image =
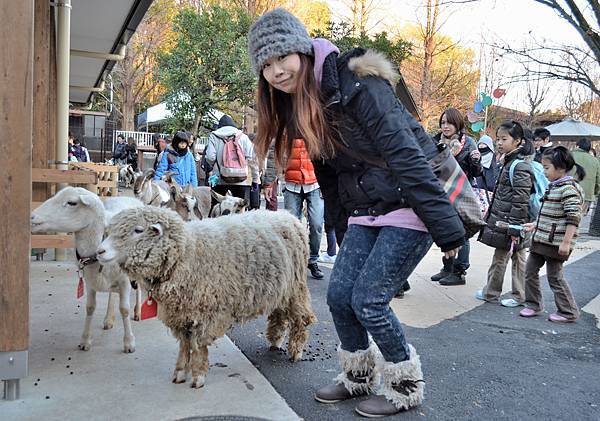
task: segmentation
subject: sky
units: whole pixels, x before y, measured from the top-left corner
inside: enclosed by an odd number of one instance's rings
[[[539,40],[546,40],[550,42],[582,45],[582,41],[575,29],[562,19],[551,9],[532,0],[481,0],[473,3],[446,6],[445,13],[448,17],[441,31],[444,35],[449,35],[463,46],[471,48],[479,55],[482,44],[498,39],[517,46],[534,37]],[[380,22],[374,31],[387,30],[391,33],[397,32],[396,27],[418,22],[425,12],[422,0],[379,0],[380,8],[373,20]],[[527,106],[523,103],[525,84],[507,86],[507,93],[499,105],[526,111]],[[559,108],[564,101],[565,84],[560,82],[550,82],[550,90],[544,108]],[[334,18],[343,16],[347,9],[340,0],[329,0]],[[518,71],[517,65],[506,60],[499,65],[509,74]]]

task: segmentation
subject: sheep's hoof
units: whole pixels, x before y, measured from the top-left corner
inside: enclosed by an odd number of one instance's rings
[[[131,345],[127,346],[128,345],[124,346],[124,352],[127,353],[134,353],[135,351],[135,345]]]
[[[132,318],[135,321],[140,321],[140,316],[138,314],[134,314]]]
[[[197,376],[199,377],[196,380],[192,380],[191,387],[192,388],[197,388],[195,389],[201,388],[204,386],[205,378],[204,376]]]
[[[275,352],[276,351],[283,351],[283,349],[282,348],[275,345],[271,345],[269,348],[269,351]]]
[[[172,382],[176,384],[186,383],[186,374],[184,370],[180,370],[182,371],[176,371],[173,376]]]
[[[86,351],[90,350],[91,344],[87,343],[88,344],[83,344],[83,343],[78,345],[79,350]]]
[[[301,360],[302,356],[302,351],[291,356],[290,359],[291,362],[296,362]]]
[[[113,328],[113,322],[105,322],[103,326],[104,331],[105,330],[109,330]]]

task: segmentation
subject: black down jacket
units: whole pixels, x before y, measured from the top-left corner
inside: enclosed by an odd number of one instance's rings
[[[398,100],[390,83],[392,66],[381,54],[356,48],[338,59],[335,54],[330,55],[325,62],[321,87],[322,93],[326,100],[329,121],[341,146],[335,158],[314,162],[316,174],[324,197],[330,223],[335,226],[337,237],[344,236],[348,216],[381,215],[397,209],[411,207],[426,226],[436,244],[444,251],[451,250],[464,244],[465,232],[461,221],[444,192],[427,161],[437,153],[435,144],[421,126]],[[385,168],[368,161],[366,157],[385,162]]]
[[[486,225],[481,232],[479,239],[483,243],[493,247],[506,250],[510,248],[511,240],[510,236],[520,236],[520,231],[512,229],[508,230],[496,227],[496,221],[503,221],[513,225],[519,225],[528,222],[528,214],[529,200],[533,187],[533,172],[529,163],[533,157],[522,156],[519,148],[507,156],[498,179],[486,221]],[[511,183],[509,175],[509,168],[512,161],[517,158],[526,160],[516,165],[513,177],[513,183]],[[518,250],[528,246],[526,238],[520,237]]]

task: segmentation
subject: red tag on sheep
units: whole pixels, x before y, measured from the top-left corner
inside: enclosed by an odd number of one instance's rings
[[[152,318],[157,316],[157,301],[150,296],[142,303],[141,312],[141,320]]]
[[[84,282],[83,277],[80,276],[79,278],[76,295],[77,299],[80,299],[84,294]]]

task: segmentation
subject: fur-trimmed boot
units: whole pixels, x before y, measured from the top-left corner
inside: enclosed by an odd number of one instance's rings
[[[421,368],[420,359],[413,346],[409,344],[410,356],[408,360],[397,363],[390,363],[381,360],[377,362],[376,370],[381,379],[381,383],[376,391],[377,395],[362,402],[356,407],[356,411],[361,415],[368,417],[381,417],[393,415],[421,404],[424,396],[424,382]]]
[[[322,403],[334,403],[367,394],[373,391],[378,383],[378,377],[375,369],[376,361],[382,358],[376,345],[372,342],[368,349],[354,352],[349,352],[342,349],[338,345],[338,355],[342,371],[334,380],[334,384],[323,387],[316,392],[315,399]]]

